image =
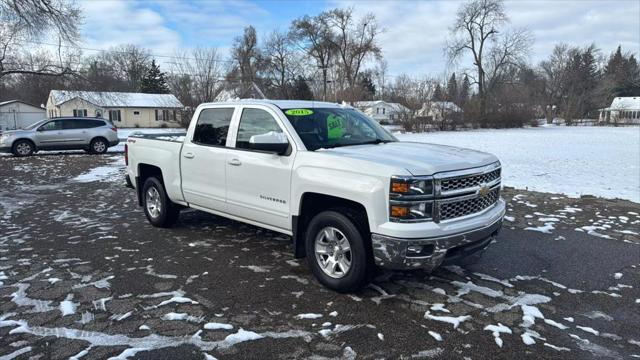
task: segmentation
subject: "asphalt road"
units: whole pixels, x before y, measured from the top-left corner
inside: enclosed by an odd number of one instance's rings
[[[504,230],[483,254],[430,274],[422,272],[380,272],[372,284],[359,293],[344,296],[325,289],[316,282],[304,262],[292,258],[289,237],[201,212],[184,211],[175,229],[156,229],[148,224],[131,191],[123,187],[121,155],[92,156],[81,154],[23,158],[0,157],[0,358],[48,359],[129,357],[141,359],[268,358],[466,358],[470,359],[557,358],[640,358],[640,205],[626,201],[589,198],[571,199],[559,195],[504,189],[509,211]]]

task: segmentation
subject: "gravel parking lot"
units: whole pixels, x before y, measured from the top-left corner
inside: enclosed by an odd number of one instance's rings
[[[317,284],[304,262],[292,257],[289,237],[197,211],[184,211],[176,228],[154,229],[147,222],[131,190],[124,187],[122,155],[91,156],[80,153],[0,159],[0,358],[60,359],[135,358],[141,359],[310,358],[537,358],[640,358],[640,206],[634,202],[585,197],[577,199],[551,194],[505,189],[503,195],[509,206],[503,233],[482,255],[433,272],[380,272],[373,283],[360,293],[346,295],[334,293]]]

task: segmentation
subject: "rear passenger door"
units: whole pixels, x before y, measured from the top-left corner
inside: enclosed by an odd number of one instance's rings
[[[193,127],[190,138],[185,139],[180,156],[180,168],[182,180],[182,189],[185,200],[191,205],[216,211],[226,211],[226,175],[227,137],[234,113],[235,106],[216,108],[207,108],[201,110]]]
[[[63,120],[63,131],[66,145],[73,147],[80,147],[84,145],[88,145],[87,136],[87,129],[90,125],[93,120],[71,119]]]

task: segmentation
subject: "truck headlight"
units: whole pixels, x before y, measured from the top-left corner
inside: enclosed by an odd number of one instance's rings
[[[427,221],[432,219],[433,201],[410,201],[408,202],[392,201],[390,205],[390,220],[398,222]]]
[[[432,177],[428,176],[393,176],[390,182],[389,203],[389,213],[390,221],[399,222],[416,222],[432,220],[434,191],[434,182]]]
[[[420,197],[428,197],[433,196],[434,189],[433,184],[433,177],[415,177],[395,176],[391,178],[390,189],[390,193],[391,197],[401,197],[405,196]]]

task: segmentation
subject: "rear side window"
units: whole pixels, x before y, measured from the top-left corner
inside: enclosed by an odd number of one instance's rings
[[[74,119],[70,120],[64,120],[64,129],[84,129],[100,127],[105,125],[104,121],[97,120],[93,120],[85,119],[87,120],[79,119]]]
[[[274,118],[267,112],[260,109],[246,108],[242,111],[236,143],[236,148],[251,149],[250,141],[252,136],[267,134],[273,132],[282,134],[282,131]]]
[[[233,108],[217,108],[215,109],[206,109],[202,110],[198,118],[194,132],[193,138],[192,142],[204,145],[219,146],[225,146],[227,136],[234,110]]]

